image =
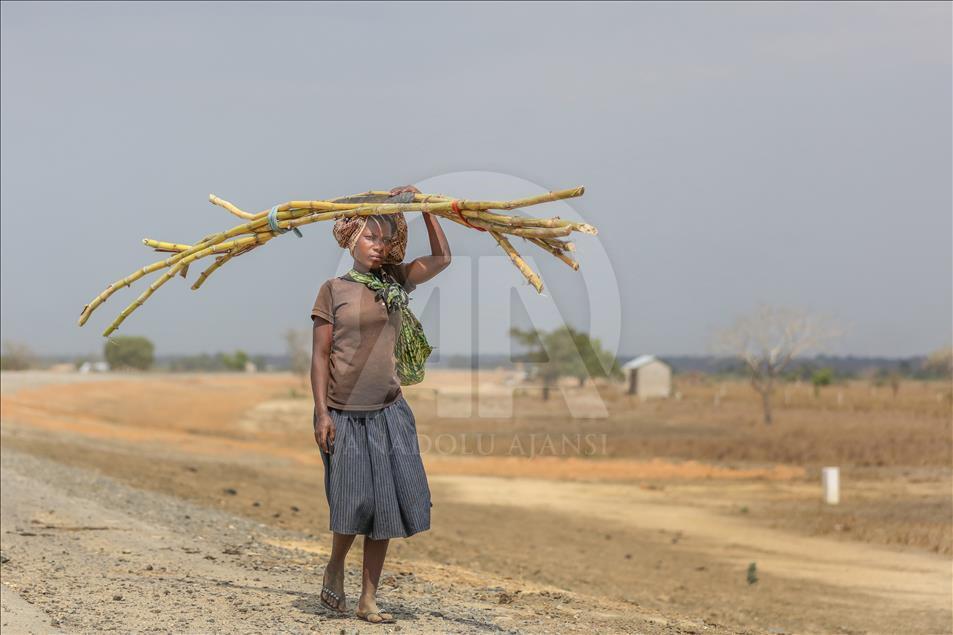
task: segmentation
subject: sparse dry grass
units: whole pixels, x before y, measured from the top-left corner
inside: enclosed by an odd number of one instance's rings
[[[950,495],[953,440],[949,382],[905,382],[895,399],[889,387],[875,387],[861,381],[826,387],[816,399],[809,385],[779,387],[774,425],[763,425],[758,397],[743,381],[717,382],[702,378],[678,377],[679,398],[641,402],[626,395],[618,384],[578,390],[570,381],[543,403],[534,388],[523,386],[519,395],[502,383],[503,373],[481,374],[480,413],[512,402],[512,417],[459,416],[460,406],[472,405],[468,373],[432,372],[424,384],[404,389],[416,415],[419,434],[434,440],[443,435],[459,440],[455,447],[444,445],[427,458],[440,473],[490,474],[544,478],[625,481],[686,494],[694,482],[704,489],[690,494],[747,507],[751,519],[807,533],[887,544],[914,546],[942,553],[951,553],[953,507]],[[151,375],[135,382],[119,379],[28,388],[4,396],[3,419],[20,420],[53,429],[63,424],[77,433],[100,422],[121,426],[130,440],[174,432],[187,434],[192,439],[231,439],[288,450],[310,447],[312,401],[299,379],[284,375]],[[819,466],[838,465],[842,471],[842,504],[835,507],[818,504]],[[573,418],[562,395],[601,399],[610,414],[605,418]],[[546,460],[533,460],[512,451],[514,440],[524,449],[533,445]],[[473,450],[481,437],[492,458],[481,459]],[[436,417],[438,400],[458,415]],[[468,449],[477,459],[453,462]],[[584,450],[594,447],[597,451],[589,457]],[[554,445],[543,445],[548,434]]]
[[[522,388],[513,398],[512,417],[437,418],[423,393],[418,426],[432,433],[515,435],[528,440],[530,435],[561,434],[605,434],[608,457],[644,458],[665,457],[700,461],[796,464],[811,467],[831,464],[854,467],[915,466],[949,467],[953,461],[953,422],[951,418],[951,386],[945,382],[904,382],[896,399],[888,387],[875,388],[861,381],[824,388],[816,399],[812,387],[803,384],[780,386],[776,400],[774,423],[769,426],[762,423],[759,396],[743,381],[722,382],[681,380],[676,387],[680,398],[640,401],[629,396],[617,385],[604,385],[597,388],[610,416],[602,419],[572,418],[563,396],[586,393],[570,386],[553,392],[549,402],[542,401],[537,390]],[[497,452],[505,453],[507,444],[497,442]]]
[[[567,382],[562,391],[554,390],[550,402],[541,401],[537,387],[523,387],[513,399],[513,417],[437,418],[422,394],[418,430],[435,437],[446,433],[460,440],[454,448],[462,454],[476,447],[492,448],[491,456],[510,455],[516,437],[518,446],[540,445],[548,434],[559,456],[561,438],[595,435],[605,436],[605,456],[616,459],[695,461],[740,470],[784,465],[805,467],[802,486],[795,493],[768,493],[750,503],[750,518],[810,534],[894,545],[913,546],[944,554],[953,553],[953,502],[950,495],[953,460],[953,388],[948,381],[904,381],[895,397],[889,386],[877,387],[860,380],[824,387],[816,398],[810,384],[780,384],[775,399],[775,422],[768,427],[763,423],[759,396],[744,382],[680,377],[676,384],[677,398],[641,402],[625,394],[619,385],[599,385],[598,391],[609,411],[608,419],[571,418],[564,396],[585,393]],[[818,502],[819,468],[828,464],[842,467],[842,503],[835,507]],[[680,478],[713,478],[690,464],[686,464]],[[637,481],[652,480],[651,470],[633,470]],[[671,476],[659,476],[661,487],[679,487]],[[572,447],[562,455],[578,456]],[[486,436],[497,439],[494,444],[486,443]]]

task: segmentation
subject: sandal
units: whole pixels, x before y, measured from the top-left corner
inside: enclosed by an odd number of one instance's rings
[[[345,609],[341,609],[340,606],[342,602],[341,598],[332,590],[327,586],[322,587],[321,599],[321,603],[326,607],[337,612],[345,613]],[[335,600],[335,604],[331,604],[325,597],[326,594]]]
[[[391,623],[395,622],[392,614],[380,611],[370,611],[362,614],[359,610],[355,610],[355,615],[360,618],[371,623],[379,624],[380,623]]]
[[[332,589],[325,585],[323,580],[320,598],[322,605],[334,611],[342,613],[346,611],[346,609],[342,609],[341,606],[344,600]],[[326,595],[334,600],[335,604],[331,604]],[[325,569],[325,580],[327,571]]]

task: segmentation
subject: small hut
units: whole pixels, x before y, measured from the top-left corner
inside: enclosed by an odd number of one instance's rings
[[[666,398],[670,396],[672,384],[671,380],[672,372],[670,366],[653,355],[648,354],[637,357],[624,364],[622,368],[626,375],[628,394],[636,395],[641,399],[660,397]]]

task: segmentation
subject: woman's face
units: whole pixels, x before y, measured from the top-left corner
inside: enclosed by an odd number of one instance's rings
[[[367,222],[364,229],[358,238],[351,252],[356,262],[364,266],[367,270],[376,269],[380,267],[392,244],[393,236],[389,223],[380,221],[372,217]]]

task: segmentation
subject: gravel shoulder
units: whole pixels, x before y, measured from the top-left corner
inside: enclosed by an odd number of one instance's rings
[[[132,488],[94,471],[79,469],[2,447],[0,454],[2,514],[3,631],[9,633],[113,631],[150,633],[173,632],[372,632],[382,628],[329,612],[321,606],[316,592],[326,552],[323,543],[297,531],[287,531],[169,496]],[[555,587],[531,586],[452,566],[420,565],[395,559],[386,566],[378,599],[400,622],[383,628],[390,633],[405,629],[415,633],[588,633],[593,632],[682,633],[727,633],[732,631],[694,621],[577,595]],[[352,599],[360,586],[358,563],[350,562],[346,589]],[[360,558],[358,540],[349,558]]]

